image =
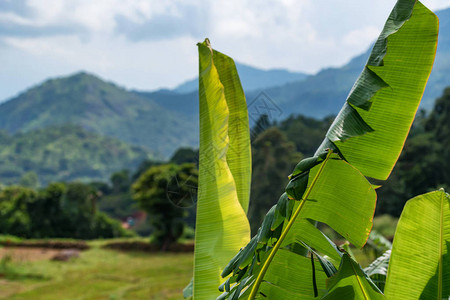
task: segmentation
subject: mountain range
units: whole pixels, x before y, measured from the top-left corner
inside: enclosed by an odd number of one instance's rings
[[[284,113],[283,119],[290,114],[302,114],[318,118],[321,118],[328,115],[334,115],[338,112],[346,98],[349,91],[362,70],[370,53],[371,48],[368,51],[354,58],[347,64],[339,68],[331,68],[325,69],[314,75],[308,77],[304,80],[297,82],[288,83],[282,86],[265,89],[265,93],[275,102]],[[450,8],[436,12],[440,20],[439,38],[435,61],[420,107],[427,110],[431,109],[436,98],[440,96],[445,87],[450,86]],[[255,97],[255,94],[249,93],[249,98]]]
[[[172,90],[144,91],[128,90],[110,82],[106,82],[92,74],[81,72],[65,77],[50,79],[25,91],[14,98],[0,104],[0,130],[4,130],[2,147],[9,150],[5,152],[0,169],[0,180],[6,176],[20,159],[16,157],[12,147],[8,147],[8,142],[16,146],[15,135],[51,136],[56,140],[64,140],[56,134],[73,136],[82,135],[78,131],[95,135],[100,141],[104,137],[109,138],[109,142],[102,141],[104,147],[110,147],[112,141],[122,148],[128,145],[126,152],[129,158],[123,159],[121,163],[111,163],[112,169],[97,163],[102,171],[95,173],[65,173],[63,177],[55,165],[51,166],[54,176],[68,179],[87,178],[91,175],[95,178],[105,177],[113,171],[135,166],[135,159],[139,158],[167,159],[180,146],[198,147],[198,100],[197,79],[190,80]],[[250,119],[254,122],[261,114],[268,113],[271,121],[284,119],[293,114],[298,114],[318,118],[334,115],[338,112],[352,86],[362,69],[371,50],[355,57],[342,67],[325,69],[313,75],[291,72],[283,70],[263,70],[237,63],[249,107]],[[436,12],[440,19],[440,35],[435,64],[422,101],[422,108],[429,109],[446,86],[450,86],[450,8]],[[74,146],[73,151],[81,153],[87,157],[96,157],[84,150],[91,148],[82,144],[68,141]],[[36,149],[25,142],[25,153],[33,153],[30,149],[39,152],[45,151],[44,143],[36,143]],[[26,172],[35,170],[30,167],[34,162],[25,167],[21,163],[13,177],[18,178]],[[267,111],[255,109],[263,105],[269,106]],[[63,161],[68,157],[56,157]],[[120,157],[112,155],[112,160]],[[66,128],[59,131],[54,128]],[[90,142],[96,139],[92,136]],[[47,129],[53,133],[46,133]]]
[[[245,91],[248,105],[264,102],[272,107],[274,120],[282,120],[293,114],[299,114],[319,118],[337,114],[352,87],[362,70],[371,51],[371,47],[365,52],[353,58],[346,64],[341,67],[323,69],[316,74],[307,76],[303,73],[284,73],[285,76],[279,76],[276,71],[264,71],[258,76],[246,71],[245,66],[236,63],[238,70],[243,69],[242,74],[240,72],[241,81]],[[429,111],[432,107],[435,99],[440,96],[445,87],[450,86],[450,8],[436,12],[440,20],[440,32],[434,67],[429,79],[420,107]],[[197,88],[198,78],[182,84],[173,90],[162,90],[151,92],[137,92],[142,96],[155,101],[166,108],[175,110],[198,119],[198,93]],[[254,84],[247,76],[251,74],[250,78],[264,78],[261,85]],[[278,81],[279,78],[283,78],[285,83]],[[249,68],[254,73],[256,68]],[[290,80],[296,77],[300,78],[297,80]],[[183,90],[187,93],[179,93]]]

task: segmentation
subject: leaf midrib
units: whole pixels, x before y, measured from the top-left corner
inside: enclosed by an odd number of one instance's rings
[[[438,281],[438,292],[437,299],[440,300],[442,299],[442,276],[443,269],[442,271],[443,265],[442,267],[443,261],[443,251],[444,231],[443,225],[444,205],[444,199],[445,193],[441,191],[441,196],[440,203],[441,201],[440,218],[440,243],[439,252]]]
[[[350,264],[354,273],[359,286],[363,294],[365,300],[369,300],[368,296],[362,284],[357,272],[354,267],[353,263],[351,261]]]
[[[325,159],[320,167],[311,184],[305,192],[300,204],[292,216],[274,247],[270,253],[261,270],[257,277],[248,300],[253,300],[255,297],[264,276],[275,254],[281,245],[286,236],[293,224],[303,207],[312,190],[321,174],[331,155],[334,152],[330,149]]]

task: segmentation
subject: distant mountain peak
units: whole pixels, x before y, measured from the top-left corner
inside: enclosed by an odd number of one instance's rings
[[[75,72],[71,74],[67,75],[59,76],[51,78],[45,82],[54,81],[61,81],[72,80],[76,81],[89,80],[94,80],[105,81],[98,76],[92,73],[86,72],[88,71],[80,70],[82,71]]]
[[[29,89],[24,93],[33,92],[41,92],[46,89],[52,90],[53,92],[57,91],[61,94],[67,94],[75,92],[83,92],[87,93],[98,92],[98,90],[107,90],[116,89],[125,92],[125,88],[123,88],[112,82],[106,81],[100,77],[92,73],[84,71],[80,71],[64,76],[60,76],[49,79],[40,84]]]

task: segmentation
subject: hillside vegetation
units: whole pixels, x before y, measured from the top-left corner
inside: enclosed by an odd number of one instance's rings
[[[34,172],[43,186],[52,181],[71,181],[78,180],[87,181],[108,179],[111,174],[124,168],[136,168],[141,161],[154,157],[149,150],[138,146],[132,146],[116,139],[102,136],[85,130],[77,126],[66,125],[62,126],[54,126],[42,129],[34,130],[14,135],[10,135],[4,131],[0,132],[0,184],[17,184],[27,172]]]

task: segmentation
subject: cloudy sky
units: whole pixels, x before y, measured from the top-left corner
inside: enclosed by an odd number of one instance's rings
[[[198,68],[196,43],[208,36],[214,48],[231,56],[236,60],[262,69],[277,68],[313,73],[325,67],[342,65],[352,57],[364,51],[377,36],[395,2],[391,0],[215,0],[192,1],[158,0],[0,0],[0,102],[50,77],[64,76],[83,70],[128,88],[144,90],[152,90],[163,87],[171,88],[188,79],[195,77]],[[433,10],[450,7],[450,0],[422,0],[424,4]]]

